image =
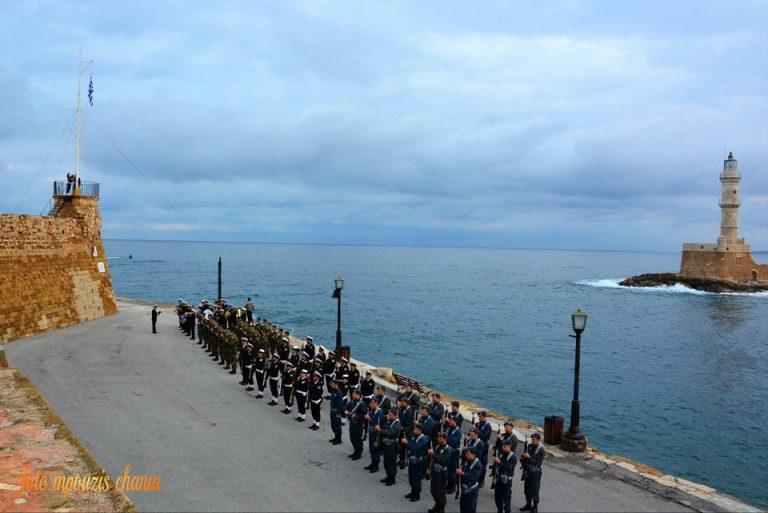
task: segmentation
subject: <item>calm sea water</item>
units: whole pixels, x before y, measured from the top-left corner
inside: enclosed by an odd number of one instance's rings
[[[768,295],[718,295],[673,289],[625,289],[616,281],[635,274],[678,270],[678,253],[592,252],[434,248],[127,241],[106,242],[115,293],[122,297],[166,302],[216,300],[217,257],[223,257],[223,296],[238,305],[253,296],[259,314],[303,337],[309,334],[326,347],[335,345],[336,301],[331,296],[335,276],[345,276],[342,310],[343,343],[351,345],[354,356],[375,365],[388,366],[441,390],[511,416],[543,425],[545,415],[561,415],[568,421],[573,390],[574,341],[571,337],[570,312],[577,307],[589,312],[588,326],[582,337],[581,426],[593,445],[607,453],[620,454],[739,497],[761,507],[768,507],[768,413]]]

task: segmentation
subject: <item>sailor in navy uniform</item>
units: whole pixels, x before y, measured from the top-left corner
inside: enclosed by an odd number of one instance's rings
[[[285,414],[290,414],[292,405],[293,393],[292,395],[293,389],[294,375],[293,364],[289,361],[284,364],[285,369],[282,375],[281,380],[282,393],[285,406],[282,412]]]
[[[309,336],[307,336],[303,350],[308,354],[310,360],[314,358],[315,357],[316,349],[313,342],[313,337]]]
[[[246,391],[254,391],[253,371],[252,369],[254,360],[253,345],[248,342],[245,347],[245,350],[241,357],[241,361],[243,380],[247,385]]]
[[[350,441],[353,447],[353,453],[348,456],[353,460],[360,460],[363,449],[362,434],[363,436],[363,428],[365,421],[365,414],[368,412],[365,403],[361,400],[359,388],[352,391],[352,399],[346,404],[345,413],[349,421],[349,425]]]
[[[404,439],[410,438],[416,418],[415,410],[409,403],[407,397],[403,396],[399,398],[399,406],[397,409],[397,414],[401,424],[402,433]],[[404,469],[406,464],[406,449],[405,445],[399,445],[399,465],[401,469]]]
[[[321,411],[321,406],[323,399],[323,388],[322,373],[318,371],[315,371],[312,376],[312,381],[309,388],[309,397],[311,413],[313,422],[309,429],[316,430],[320,429]]]
[[[423,476],[423,469],[429,443],[429,439],[426,435],[422,433],[422,426],[417,422],[413,427],[413,432],[410,440],[401,442],[407,447],[408,453],[408,477],[411,488],[411,492],[404,496],[412,502],[420,501],[421,483]]]
[[[372,373],[370,370],[366,370],[364,377],[360,382],[361,395],[363,400],[368,404],[369,404],[374,395],[375,386],[375,382],[372,377]]]
[[[419,423],[422,427],[422,433],[429,438],[432,436],[432,431],[436,426],[435,422],[430,415],[428,406],[424,405],[421,409],[421,416],[417,419],[417,423]]]
[[[483,465],[481,461],[480,456],[486,452],[486,448],[484,443],[479,437],[477,428],[473,427],[467,432],[469,437],[466,444],[466,448],[472,448],[478,461],[478,465]],[[485,467],[483,466],[481,474],[485,472]],[[482,475],[477,479],[482,482]]]
[[[387,413],[386,421],[383,426],[378,426],[374,429],[378,434],[380,442],[380,447],[384,462],[384,466],[386,477],[380,480],[388,486],[394,485],[397,472],[397,454],[402,428],[396,410],[392,409]]]
[[[295,420],[299,422],[304,422],[306,419],[306,411],[310,382],[308,375],[309,370],[302,368],[299,372],[299,376],[295,381],[294,386],[294,390],[298,412],[298,415]]]
[[[349,377],[349,388],[355,388],[359,386],[360,380],[360,373],[355,362],[350,362],[350,368],[348,373]]]
[[[497,440],[497,444],[499,444],[499,452],[501,452],[501,443],[508,440],[511,442],[512,452],[514,453],[518,444],[519,440],[514,433],[514,427],[513,422],[509,421],[504,423],[504,431],[501,435],[500,440]]]
[[[343,396],[339,388],[340,380],[334,380],[331,382],[330,393],[330,421],[332,432],[334,433],[334,437],[328,441],[335,445],[342,444],[342,428],[341,417],[343,410]]]
[[[526,505],[519,510],[521,511],[530,511],[537,513],[540,499],[539,495],[541,478],[542,471],[541,470],[545,455],[545,451],[541,445],[541,434],[534,432],[531,436],[531,442],[528,446],[527,450],[521,456],[521,462],[523,466],[524,492],[526,500]]]
[[[511,492],[514,473],[517,459],[514,453],[514,448],[516,444],[511,438],[505,438],[501,444],[501,450],[493,461],[496,466],[496,479],[494,491],[494,498],[497,509],[497,513],[511,513]]]
[[[434,422],[434,426],[430,436],[434,442],[436,441],[437,435],[441,428],[445,411],[445,407],[441,401],[441,393],[434,393],[432,397],[432,401],[428,406],[428,411],[430,416]]]
[[[484,488],[484,482],[487,466],[488,456],[488,452],[490,445],[490,438],[493,432],[493,429],[491,425],[487,420],[487,413],[481,410],[478,414],[478,422],[476,426],[480,440],[482,440],[484,447],[484,451],[481,453],[477,453],[483,467],[483,472],[480,481],[480,487]]]
[[[476,448],[469,446],[464,450],[464,461],[461,468],[457,469],[456,473],[460,478],[459,486],[461,486],[460,513],[476,513],[480,477],[483,472],[482,465],[477,457]]]
[[[267,371],[267,374],[269,382],[271,397],[271,401],[267,404],[273,406],[278,404],[279,391],[278,384],[282,365],[278,354],[273,354]]]
[[[252,383],[255,375],[255,380],[258,390],[258,391],[254,398],[262,398],[264,395],[266,366],[267,364],[265,356],[265,349],[258,349],[257,356],[253,363]]]
[[[379,408],[378,399],[372,396],[369,402],[369,409],[367,413],[364,417],[368,424],[368,431],[370,434],[368,441],[369,452],[371,457],[371,463],[364,468],[371,473],[375,473],[379,470],[380,454],[380,441],[377,439],[375,427],[383,425],[385,417],[381,409]]]
[[[331,389],[331,384],[336,378],[336,366],[335,355],[333,351],[329,351],[328,358],[324,361],[323,368],[324,376],[327,388],[327,392],[326,399],[330,399]]]
[[[447,437],[447,444],[454,450],[451,455],[447,477],[447,493],[454,493],[456,484],[456,474],[455,472],[459,464],[459,459],[461,452],[461,447],[462,433],[460,429],[457,425],[456,418],[449,416],[448,421],[449,426],[446,431]]]
[[[447,414],[447,418],[452,418],[456,419],[456,424],[459,429],[461,429],[463,421],[463,415],[459,412],[460,404],[458,401],[452,401],[451,406],[451,410]],[[446,431],[449,425],[446,419],[445,426]]]
[[[376,394],[375,394],[378,399],[380,408],[385,415],[392,409],[392,403],[389,397],[387,397],[385,387],[379,384],[376,388]]]
[[[444,513],[446,502],[446,493],[448,472],[454,449],[447,444],[447,433],[442,431],[437,434],[437,443],[433,448],[428,450],[428,454],[431,460],[430,467],[431,478],[430,483],[430,492],[436,504],[428,510],[428,513]]]
[[[406,399],[409,405],[417,409],[417,411],[420,405],[420,401],[419,394],[414,391],[411,385],[406,385],[404,391],[403,395]]]

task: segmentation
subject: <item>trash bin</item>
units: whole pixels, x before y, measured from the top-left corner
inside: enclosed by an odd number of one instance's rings
[[[562,441],[562,437],[564,421],[563,417],[555,416],[546,416],[544,423],[544,443],[551,445],[559,445]]]

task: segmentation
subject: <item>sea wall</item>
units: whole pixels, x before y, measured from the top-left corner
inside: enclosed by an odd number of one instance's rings
[[[685,244],[683,248],[680,271],[680,275],[689,277],[706,278],[715,278],[743,283],[750,282],[768,282],[768,265],[755,263],[750,251],[731,248],[722,250],[705,245]]]
[[[117,311],[108,265],[100,232],[101,224],[97,197],[55,196],[54,208],[51,216],[0,215],[0,313],[0,344],[73,324],[116,313]]]

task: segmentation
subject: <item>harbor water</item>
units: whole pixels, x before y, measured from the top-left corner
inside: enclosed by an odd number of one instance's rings
[[[768,505],[768,412],[768,293],[716,295],[683,288],[631,289],[617,286],[619,280],[636,274],[677,271],[680,253],[666,253],[220,243],[106,240],[115,294],[120,297],[175,303],[180,297],[191,303],[217,299],[217,258],[223,257],[223,296],[237,305],[252,297],[258,314],[302,337],[309,335],[326,347],[335,345],[337,300],[331,298],[334,277],[343,274],[342,317],[343,344],[351,346],[353,356],[375,365],[391,367],[434,388],[516,418],[542,425],[544,416],[560,415],[568,422],[573,391],[574,353],[570,312],[579,307],[590,314],[582,339],[580,389],[582,429],[602,452],[629,457],[668,473],[711,486],[765,509]]]

